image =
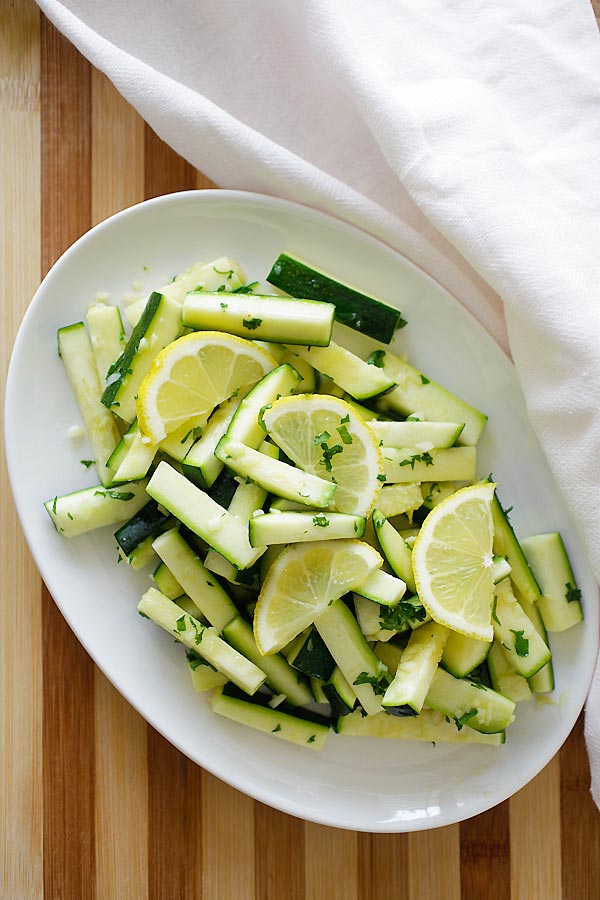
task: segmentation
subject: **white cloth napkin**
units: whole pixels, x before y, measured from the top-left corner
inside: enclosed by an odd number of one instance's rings
[[[419,263],[465,304],[506,348],[507,334],[534,427],[571,512],[580,527],[596,576],[600,580],[600,39],[589,0],[257,0],[67,0],[37,0],[54,24],[110,79],[164,140],[221,186],[264,192],[313,205],[368,230]],[[600,674],[598,670],[587,705],[586,734],[592,766],[594,799],[600,804]]]

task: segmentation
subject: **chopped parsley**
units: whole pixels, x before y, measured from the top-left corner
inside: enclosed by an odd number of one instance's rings
[[[424,606],[419,602],[417,598],[410,598],[406,599],[402,599],[393,607],[380,607],[382,611],[380,618],[380,627],[385,630],[400,631],[407,627],[412,621],[423,621],[427,614]]]
[[[74,520],[74,519],[73,515],[69,512],[67,512],[67,516],[70,520]]]
[[[186,628],[185,619],[185,615],[182,615],[176,622],[176,628],[177,632],[185,632]]]
[[[256,317],[248,319],[242,319],[242,325],[249,330],[252,331],[256,329],[261,326],[263,319]]]
[[[115,490],[111,490],[107,489],[102,491],[98,490],[94,492],[94,496],[98,495],[111,498],[111,499],[123,501],[128,501],[134,498],[135,494],[132,492],[120,492]]]
[[[410,465],[412,470],[414,471],[415,464],[418,462],[424,462],[428,466],[433,465],[433,458],[429,452],[425,452],[421,454],[415,454],[408,458],[403,460],[398,464],[402,467]]]
[[[432,483],[429,492],[424,499],[423,504],[433,503],[434,497],[434,491],[436,491],[439,495],[440,491],[438,483]]]
[[[581,601],[581,590],[569,582],[565,584],[566,592],[566,599],[568,603],[577,601],[577,602]]]
[[[336,429],[340,436],[343,443],[347,445],[352,444],[353,440],[345,424],[342,424]]]
[[[228,308],[228,304],[224,302],[220,302],[220,308],[223,309],[223,310]]]
[[[278,723],[275,728],[273,728],[271,733],[276,733],[282,730],[281,727],[282,726]]]
[[[309,744],[314,742],[316,738],[316,734],[313,734],[308,738],[307,743],[309,743]]]
[[[422,374],[420,374],[421,381],[423,385],[429,384],[431,382],[430,381],[427,377]]]
[[[93,465],[93,460],[85,459],[83,459],[79,461],[86,469]]]
[[[146,619],[149,619],[149,616],[142,611],[140,610],[138,610],[138,614],[142,617]],[[117,561],[120,561],[120,557],[119,560]]]
[[[231,293],[242,294],[249,294],[253,292],[253,290],[259,283],[257,280],[246,285],[237,288]]]
[[[374,694],[379,695],[384,695],[388,685],[381,682],[381,678],[385,679],[385,676],[378,677],[374,675],[370,675],[366,672],[362,671],[357,677],[353,683],[354,685],[369,684],[372,686]]]
[[[326,471],[332,471],[332,466],[331,461],[332,457],[339,453],[343,453],[343,445],[337,444],[330,447],[324,442],[320,444],[323,453],[323,457],[319,462],[325,466]]]
[[[453,717],[457,728],[460,731],[465,724],[471,719],[478,714],[478,709],[473,708],[459,717]]]
[[[395,328],[395,330],[399,330],[403,328],[408,324],[407,320],[400,316],[398,320],[398,322]]]
[[[318,527],[327,527],[330,523],[328,519],[322,513],[318,513],[320,514],[315,515],[312,520],[314,525]]]
[[[385,482],[387,479],[385,474],[378,474],[377,476],[377,480],[383,482]]]
[[[232,275],[234,274],[234,270],[233,269],[222,271],[217,269],[216,266],[213,266],[213,270],[218,274],[225,275],[229,281],[230,280],[231,280]]]
[[[56,495],[53,500],[52,509],[53,514],[56,515],[57,509],[57,502],[58,498],[57,495]]]
[[[385,363],[386,350],[377,349],[372,352],[367,360],[368,365],[373,365],[379,368],[383,368]]]
[[[258,423],[263,430],[267,433],[267,428],[264,422],[264,414],[267,410],[272,408],[272,402],[261,407],[258,416]]]
[[[315,446],[322,443],[330,438],[330,432],[324,431],[319,434],[314,436],[313,441],[313,446]]]
[[[520,657],[526,657],[529,653],[529,639],[524,638],[524,630],[519,630],[509,629],[515,638],[515,647],[514,647],[516,654]]]

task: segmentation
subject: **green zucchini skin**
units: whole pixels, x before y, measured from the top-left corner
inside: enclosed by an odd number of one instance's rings
[[[398,310],[339,281],[290,254],[282,253],[275,262],[267,278],[268,282],[296,297],[332,303],[335,307],[335,319],[343,324],[384,343],[389,344],[392,340],[397,329],[405,324]]]
[[[136,325],[122,354],[113,364],[107,372],[107,377],[116,373],[120,377],[106,386],[101,398],[101,402],[110,409],[135,356],[139,348],[140,342],[144,336],[157,310],[162,298],[160,293],[155,292],[150,295],[140,319]]]
[[[128,521],[115,532],[115,538],[125,556],[129,556],[136,547],[149,537],[158,535],[166,526],[171,519],[170,514],[161,512],[158,505],[154,500],[151,500]]]

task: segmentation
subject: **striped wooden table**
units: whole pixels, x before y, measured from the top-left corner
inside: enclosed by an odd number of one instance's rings
[[[2,499],[0,749],[0,819],[2,823],[0,890],[1,900],[139,900],[338,900],[560,900],[597,900],[600,896],[600,817],[589,796],[589,772],[580,721],[561,752],[532,783],[511,800],[466,823],[415,835],[362,835],[304,823],[257,803],[223,784],[187,760],[139,717],[103,677],[73,636],[42,584],[27,550],[12,506],[3,459],[0,488]],[[164,145],[112,88],[40,15],[31,0],[2,0],[0,7],[1,130],[0,169],[2,230],[0,280],[5,317],[1,334],[4,375],[17,326],[42,275],[75,239],[101,219],[142,199],[177,190],[213,185]]]

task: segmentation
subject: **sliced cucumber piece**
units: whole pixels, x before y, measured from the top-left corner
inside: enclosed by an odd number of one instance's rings
[[[200,656],[190,651],[187,655],[187,662],[191,677],[193,687],[196,692],[204,692],[227,684],[227,678],[220,672],[216,670]]]
[[[297,670],[309,676],[326,681],[330,678],[335,667],[335,662],[328,649],[316,628],[312,627],[306,632],[298,636],[287,656],[288,662]]]
[[[257,548],[264,545],[294,543],[328,539],[361,538],[365,532],[365,517],[341,513],[285,512],[274,511],[251,519],[249,525],[250,543]]]
[[[236,294],[224,298],[222,293],[210,293],[203,291],[199,293],[188,293],[183,304],[183,324],[196,330],[217,330],[247,338],[283,343],[319,346],[327,346],[331,338],[335,308],[332,304],[302,299],[291,299],[272,295]]]
[[[542,593],[537,602],[546,628],[552,632],[560,632],[570,628],[582,621],[581,593],[578,588],[561,535],[557,531],[533,536],[522,540],[521,545],[524,553]]]
[[[225,626],[222,633],[224,638],[243,655],[252,661],[267,674],[267,686],[277,693],[285,694],[288,701],[294,705],[302,705],[312,702],[312,695],[308,686],[299,675],[280,654],[274,654],[267,656],[260,654],[255,642],[251,626],[239,616]]]
[[[547,693],[554,690],[555,684],[552,658],[548,663],[540,669],[532,676],[528,680],[531,691],[535,693]],[[545,643],[549,646],[547,631],[537,604],[531,604],[522,598],[519,603]]]
[[[353,397],[357,399],[364,399],[376,396],[388,390],[394,386],[394,381],[386,376],[381,370],[374,366],[370,366],[353,353],[332,341],[327,347],[296,347],[293,352],[320,372],[326,375]]]
[[[396,632],[391,630],[387,631],[382,631],[380,623],[381,608],[379,604],[358,594],[353,594],[354,605],[356,617],[361,631],[368,641],[372,641],[376,640],[384,642],[392,638]]]
[[[265,376],[258,383],[242,401],[227,430],[227,438],[240,442],[253,449],[258,449],[266,437],[266,430],[262,421],[262,413],[279,397],[288,396],[294,392],[301,379],[300,374],[290,365],[285,363],[272,370]]]
[[[136,571],[138,571],[149,565],[156,565],[158,558],[152,546],[153,538],[149,536],[132,549],[129,554],[125,554],[120,546],[118,549],[120,559],[125,560],[130,567]]]
[[[396,672],[401,660],[403,649],[394,642],[376,642],[373,648],[375,654],[386,666],[392,678]]]
[[[412,632],[392,682],[385,692],[382,702],[383,708],[394,708],[402,715],[411,715],[412,711],[419,713],[422,708],[441,658],[449,633],[447,628],[436,623],[430,623]]]
[[[354,589],[354,593],[375,602],[377,604],[389,607],[395,606],[405,594],[406,588],[405,582],[381,570],[375,570],[367,579]]]
[[[209,550],[204,561],[205,566],[209,571],[218,575],[232,585],[241,585],[251,591],[259,591],[259,586],[258,575],[255,564],[247,569],[241,570],[236,567],[220,554],[213,550]]]
[[[336,320],[356,330],[384,343],[390,343],[394,336],[396,329],[405,324],[399,311],[377,299],[358,290],[291,254],[282,253],[275,262],[267,279],[270,283],[292,295],[306,297],[313,300],[319,300],[335,304]]]
[[[202,563],[198,556],[176,529],[171,529],[158,537],[154,542],[153,546],[174,580],[192,600],[200,611],[215,628],[219,632],[238,615],[237,609],[226,592]]]
[[[129,518],[141,509],[147,503],[146,482],[138,482],[120,486],[116,489],[105,488],[99,485],[48,500],[43,504],[57,530],[66,537],[74,537],[92,530],[121,522]]]
[[[440,481],[474,481],[476,473],[476,448],[470,447],[454,447],[447,449],[420,452],[417,448],[406,448],[402,449],[382,447],[386,483],[419,483],[427,479],[436,478]]]
[[[537,603],[541,597],[541,592],[506,513],[495,493],[491,507],[494,529],[493,549],[495,554],[506,557],[511,567],[511,579],[518,591],[519,595],[531,603]]]
[[[301,380],[293,391],[296,393],[311,393],[316,391],[317,387],[317,372],[310,364],[306,362],[289,350],[285,349],[279,361],[282,364],[290,364],[301,376]]]
[[[248,694],[253,694],[266,680],[266,674],[218,636],[213,630],[205,627],[194,617],[184,613],[179,606],[155,589],[151,587],[142,597],[138,605],[138,611],[149,618],[190,650],[202,653],[203,658]]]
[[[324,612],[319,615],[314,624],[344,676],[352,687],[362,706],[369,715],[381,711],[380,694],[374,692],[374,687],[380,691],[380,680],[386,673],[385,667],[375,655],[364,638],[356,620],[346,605],[340,599],[332,603]]]
[[[344,676],[340,668],[336,666],[327,682],[323,687],[323,692],[332,709],[332,711],[335,717],[349,715],[357,704],[357,700],[356,695],[352,687]]]
[[[324,683],[321,679],[313,677],[310,679],[311,685],[311,692],[315,702],[321,704],[326,704],[329,702],[323,689]]]
[[[457,486],[451,482],[422,482],[420,487],[423,499],[423,506],[427,509],[432,509],[448,497],[457,491]]]
[[[159,464],[147,486],[147,493],[188,527],[192,532],[200,537],[238,568],[242,569],[249,568],[265,550],[252,548],[249,542],[247,530],[241,522],[189,481],[163,460]]]
[[[159,509],[158,505],[154,500],[150,500],[127,522],[116,531],[114,536],[124,556],[129,556],[136,547],[149,538],[153,538],[165,530],[169,523],[173,521],[170,516]]]
[[[510,576],[511,571],[511,567],[506,558],[498,556],[493,556],[492,573],[492,579],[494,584],[497,584],[501,581]]]
[[[483,733],[496,733],[503,732],[513,720],[515,704],[507,698],[483,685],[464,679],[458,679],[438,666],[425,700],[426,706],[443,714],[462,726],[466,725]]]
[[[397,576],[405,582],[407,588],[412,594],[416,594],[416,587],[412,567],[412,551],[394,527],[387,520],[380,510],[376,509],[373,514],[373,523],[378,541],[385,559]]]
[[[442,666],[453,675],[458,678],[467,676],[486,660],[492,643],[473,638],[451,631],[443,651],[441,662]]]
[[[140,433],[136,419],[122,439],[124,441],[129,438],[128,444],[125,454],[121,457],[118,445],[113,455],[109,459],[109,463],[115,454],[120,461],[114,473],[112,483],[119,484],[128,481],[140,480],[146,476],[155,458],[157,450],[156,446],[152,444]]]
[[[495,586],[495,593],[492,620],[495,638],[501,643],[511,665],[519,675],[529,678],[550,661],[551,651],[516,599],[510,587],[509,580],[506,579]]]
[[[118,307],[99,302],[89,308],[86,315],[86,320],[90,336],[91,345],[101,386],[103,387],[109,367],[115,362],[122,352],[125,341],[125,335],[120,311]]]
[[[123,352],[109,370],[105,388],[101,398],[104,405],[116,413],[126,422],[131,423],[136,415],[136,400],[140,384],[150,369],[154,359],[162,349],[177,338],[182,333],[181,306],[177,302],[159,293],[153,293],[149,298],[139,321],[135,327]]]
[[[371,427],[376,436],[386,447],[401,448],[413,447],[422,452],[433,449],[450,448],[455,444],[464,428],[464,424],[445,422],[429,422],[421,421],[383,422],[371,422]]]
[[[516,703],[527,700],[531,697],[531,690],[527,679],[517,673],[511,665],[499,643],[495,640],[490,647],[487,662],[493,689]]]
[[[476,445],[487,423],[487,416],[477,410],[425,376],[419,371],[403,360],[386,350],[378,361],[386,375],[396,383],[398,387],[377,401],[377,406],[383,410],[391,410],[407,416],[418,412],[421,418],[436,422],[447,422],[464,423],[464,428],[458,438],[458,445]]]
[[[384,485],[378,500],[378,508],[383,515],[387,517],[399,515],[406,513],[411,513],[423,505],[423,501],[420,484],[398,484]]]
[[[318,508],[325,508],[332,500],[336,487],[334,483],[320,478],[278,460],[269,459],[258,451],[226,436],[219,443],[215,452],[228,468],[245,477],[249,478],[269,492],[288,499]]]
[[[84,324],[80,322],[58,330],[58,345],[63,364],[80,410],[92,450],[99,479],[105,487],[112,482],[112,474],[106,465],[106,460],[121,439],[113,417],[100,400],[102,390],[90,342]]]
[[[212,414],[200,437],[189,450],[183,459],[182,466],[183,474],[199,487],[204,489],[209,488],[213,485],[223,468],[223,463],[214,454],[217,445],[226,432],[229,425],[241,402],[241,398],[233,397],[221,404]]]
[[[400,718],[382,713],[364,718],[359,711],[338,720],[335,729],[337,733],[349,736],[370,737],[411,741],[426,741],[434,744],[440,742],[485,744],[499,747],[504,741],[504,732],[487,734],[475,731],[467,726],[458,730],[455,722],[446,720],[443,715],[434,711],[425,709],[417,716]]]
[[[185,593],[183,588],[176,579],[165,563],[161,561],[155,570],[152,575],[152,579],[155,583],[158,590],[170,599],[175,600]]]
[[[322,717],[304,711],[301,718],[299,709],[282,704],[274,709],[257,702],[252,702],[233,692],[229,685],[214,692],[211,704],[213,712],[239,723],[290,742],[316,750],[322,748],[329,732],[329,723]],[[294,714],[287,710],[293,710]]]

